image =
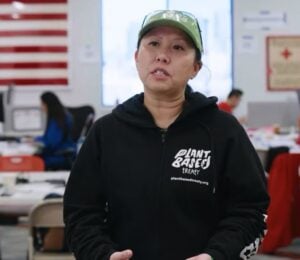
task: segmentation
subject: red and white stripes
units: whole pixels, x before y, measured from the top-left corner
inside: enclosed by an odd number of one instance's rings
[[[12,84],[19,86],[68,86],[68,19],[67,0],[22,0],[18,1],[6,0],[0,0],[0,86]]]

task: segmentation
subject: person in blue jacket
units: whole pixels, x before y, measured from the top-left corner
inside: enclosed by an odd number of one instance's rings
[[[139,33],[135,61],[138,73],[144,87],[144,92],[136,95],[118,106],[109,114],[102,117],[95,122],[80,150],[72,169],[64,195],[64,216],[67,240],[77,259],[82,260],[223,260],[249,259],[257,250],[266,228],[265,220],[269,199],[266,189],[264,171],[255,150],[243,128],[233,116],[218,109],[216,97],[209,98],[197,92],[193,92],[187,82],[201,70],[203,48],[201,38],[201,34],[197,20],[192,14],[173,10],[162,10],[147,14]]]
[[[51,170],[66,169],[70,169],[71,165],[71,158],[76,156],[76,146],[75,142],[71,139],[71,132],[73,121],[71,115],[62,104],[58,97],[52,92],[48,92],[42,93],[41,97],[41,105],[43,110],[46,114],[47,119],[46,122],[46,127],[43,135],[35,138],[35,141],[40,144],[40,150],[38,154],[40,156],[44,159],[45,163],[46,169]]]

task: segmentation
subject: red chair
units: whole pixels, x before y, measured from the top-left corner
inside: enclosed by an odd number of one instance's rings
[[[268,210],[268,216],[267,223],[268,231],[262,243],[260,250],[263,253],[273,253],[280,247],[289,245],[293,239],[300,236],[300,179],[299,175],[300,159],[300,154],[293,154],[285,153],[277,156],[273,162],[269,173],[268,190],[271,200]]]
[[[25,155],[23,156],[0,156],[0,171],[44,171],[45,169],[45,165],[43,159],[37,156]]]

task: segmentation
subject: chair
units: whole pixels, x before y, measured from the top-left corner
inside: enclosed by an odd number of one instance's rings
[[[93,107],[88,105],[83,105],[85,106],[73,107],[67,107],[68,112],[69,111],[73,118],[73,125],[71,131],[71,136],[74,142],[76,143],[77,147],[79,147],[81,140],[85,138],[94,120],[95,112],[94,108]],[[74,149],[72,149],[66,148],[68,149],[63,149],[59,151],[57,151],[56,155],[59,155],[64,157],[66,163],[63,165],[59,165],[55,167],[52,167],[46,170],[70,170],[74,161]],[[76,148],[75,153],[77,153],[78,152],[78,148]]]
[[[288,153],[289,151],[289,147],[287,146],[279,146],[277,147],[270,147],[266,155],[265,168],[266,172],[268,172],[269,174],[273,162],[276,157],[280,154],[284,153]]]
[[[268,191],[271,199],[268,211],[267,225],[268,231],[261,245],[261,252],[266,253],[274,253],[278,248],[289,245],[293,239],[300,236],[300,207],[299,209],[300,201],[300,178],[299,174],[300,160],[300,154],[283,153],[275,157],[271,167],[268,182]]]
[[[34,237],[36,228],[64,228],[63,215],[63,199],[50,199],[42,202],[33,207],[29,215],[29,226],[28,249],[28,260],[76,260],[72,253],[68,252],[53,252],[37,251],[34,246]]]
[[[37,156],[29,155],[23,155],[21,156],[0,156],[0,171],[44,171],[45,169],[45,165],[43,159]]]
[[[85,137],[87,134],[94,120],[95,112],[94,108],[92,106],[88,105],[83,105],[85,106],[73,107],[69,107],[67,108],[73,117],[73,121],[72,136],[73,140],[77,143],[80,137]]]

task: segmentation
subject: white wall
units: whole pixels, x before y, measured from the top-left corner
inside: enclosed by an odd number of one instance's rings
[[[266,54],[265,37],[271,35],[300,35],[300,21],[299,16],[300,4],[300,0],[234,0],[234,73],[234,85],[239,88],[243,89],[245,93],[241,105],[236,113],[243,114],[247,112],[246,106],[248,101],[297,101],[297,97],[296,92],[292,91],[271,92],[267,91],[266,80]],[[280,17],[282,13],[286,13],[287,23],[277,26],[275,22],[270,24],[269,29],[261,29],[258,22],[251,25],[244,23],[242,18],[258,15],[260,11],[270,11],[275,15]],[[240,47],[243,42],[242,37],[253,37],[249,43],[253,45],[249,47],[249,53]],[[260,25],[267,25],[261,21]]]
[[[300,30],[298,14],[300,7],[300,0],[234,0],[234,74],[235,80],[234,85],[244,90],[245,94],[243,101],[237,112],[239,114],[246,114],[246,105],[248,101],[286,101],[296,100],[297,96],[294,92],[279,92],[281,93],[269,92],[266,90],[265,69],[266,65],[265,44],[265,39],[266,35],[279,34],[300,34]],[[98,116],[110,110],[103,111],[100,107],[100,94],[101,70],[99,59],[95,62],[88,63],[80,61],[80,52],[87,44],[96,50],[96,55],[100,56],[101,44],[100,38],[101,22],[101,0],[90,0],[86,1],[78,0],[69,0],[70,44],[70,62],[71,68],[70,83],[71,87],[67,90],[57,90],[56,92],[66,105],[77,105],[89,103],[95,106]],[[257,13],[262,10],[269,10],[273,12],[280,13],[285,12],[287,15],[287,24],[280,28],[270,28],[270,30],[252,29],[248,29],[245,25],[242,20],[246,15]],[[39,104],[39,94],[46,89],[35,90],[28,90],[16,89],[14,103],[19,104]],[[250,54],[240,49],[241,38],[245,35],[253,35],[253,47]]]

